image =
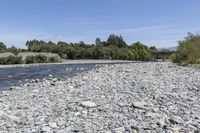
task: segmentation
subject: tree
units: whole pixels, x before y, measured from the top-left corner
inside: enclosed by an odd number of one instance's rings
[[[6,46],[3,42],[0,42],[0,52],[6,52],[7,47]]]
[[[176,52],[173,56],[173,61],[184,65],[189,64],[199,63],[200,65],[200,35],[198,34],[195,35],[191,33],[188,33],[188,35],[184,40],[180,41],[179,40],[179,45]]]
[[[156,55],[158,51],[156,47],[154,46],[153,46],[149,48],[149,52],[151,56],[152,59],[157,57],[156,56]]]
[[[103,44],[101,42],[101,39],[100,38],[96,38],[95,43],[95,44],[99,46],[99,45]]]
[[[27,46],[29,51],[37,52],[41,52],[43,48],[42,47],[47,44],[45,41],[40,40],[40,41],[35,39],[33,40],[31,40],[26,42],[26,46]]]
[[[20,49],[16,48],[13,44],[13,46],[7,49],[7,51],[12,53],[16,55],[20,52]]]
[[[133,43],[130,48],[131,48],[134,54],[134,59],[137,60],[146,61],[150,60],[150,55],[148,51],[148,47],[143,44],[139,42],[135,42],[137,43]]]
[[[122,36],[119,36],[112,34],[108,37],[107,42],[108,45],[113,45],[119,47],[120,48],[128,46],[127,45],[125,41],[124,41]]]

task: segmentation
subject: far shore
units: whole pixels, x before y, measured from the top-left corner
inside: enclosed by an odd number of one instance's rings
[[[61,62],[55,63],[43,63],[27,64],[20,64],[4,65],[0,65],[0,68],[4,68],[19,67],[27,67],[34,66],[45,65],[49,65],[64,64],[105,64],[109,63],[107,64],[112,63],[138,63],[142,61],[138,61],[122,60],[106,60],[90,59],[85,59],[83,60],[62,60]]]

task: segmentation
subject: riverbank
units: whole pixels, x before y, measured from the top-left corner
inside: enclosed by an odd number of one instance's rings
[[[34,66],[45,65],[49,65],[64,64],[110,64],[125,63],[135,63],[140,62],[142,61],[138,61],[122,60],[94,60],[96,59],[92,60],[88,59],[89,60],[62,60],[61,62],[57,63],[42,63],[28,64],[24,64],[8,65],[0,65],[0,68],[4,68],[17,67],[27,67]]]
[[[147,63],[138,63],[122,64],[104,65],[91,71],[84,72],[73,78],[68,80],[62,80],[54,79],[36,82],[32,83],[31,85],[18,87],[14,90],[0,92],[0,130],[2,133],[13,132],[55,132],[59,133],[72,132],[78,132],[93,133],[97,132],[106,133],[115,133],[157,132],[161,133],[170,132],[174,133],[185,132],[198,132],[200,128],[200,70],[187,67],[181,67],[169,62],[152,62]]]

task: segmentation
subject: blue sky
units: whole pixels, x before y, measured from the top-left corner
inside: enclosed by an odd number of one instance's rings
[[[109,34],[115,34],[122,35],[127,43],[130,44],[136,41],[140,41],[150,46],[154,45],[160,48],[163,47],[169,47],[177,45],[177,41],[183,39],[187,34],[187,32],[191,32],[196,33],[200,32],[200,0],[0,0],[0,41],[4,42],[9,46],[14,45],[18,47],[25,47],[25,41],[33,39],[58,41],[74,42],[83,41],[87,43],[94,43],[95,38],[99,36],[102,40],[106,40]]]

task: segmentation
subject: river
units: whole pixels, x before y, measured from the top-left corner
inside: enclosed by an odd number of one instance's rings
[[[55,78],[59,78],[66,79],[74,76],[81,72],[89,70],[94,68],[95,66],[95,64],[57,64],[53,65],[47,65],[27,66],[24,67],[20,66],[16,67],[0,68],[0,90],[6,90],[13,86],[19,85],[33,79],[38,79],[42,80],[43,79],[47,79],[51,77]]]

